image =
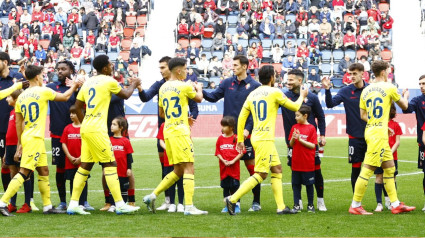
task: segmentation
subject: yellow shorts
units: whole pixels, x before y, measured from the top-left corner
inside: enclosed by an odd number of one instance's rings
[[[34,171],[36,167],[39,167],[48,166],[45,145],[44,140],[43,138],[31,137],[22,137],[22,146],[23,150],[20,165],[20,167],[28,169]]]
[[[170,164],[177,164],[185,162],[194,162],[194,156],[193,143],[190,137],[191,136],[179,136],[175,137],[167,138],[165,140],[167,156]]]
[[[115,162],[114,154],[112,148],[110,139],[107,133],[82,133],[81,136],[82,141],[81,154],[81,162],[90,163],[98,163],[96,162],[104,163]]]
[[[251,140],[255,155],[255,164],[254,171],[256,172],[265,173],[269,173],[271,167],[274,166],[281,165],[281,164],[275,145],[274,141],[252,141]]]
[[[365,156],[364,163],[371,166],[380,167],[382,163],[383,162],[393,160],[393,155],[391,149],[389,145],[388,139],[379,138],[375,138],[367,139],[366,137],[367,149]]]

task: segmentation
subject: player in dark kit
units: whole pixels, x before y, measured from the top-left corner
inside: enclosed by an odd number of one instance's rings
[[[238,55],[233,58],[233,66],[234,76],[233,76],[222,81],[215,91],[211,92],[207,92],[203,90],[204,99],[210,102],[216,102],[224,97],[224,107],[223,116],[234,116],[236,123],[244,103],[250,93],[261,85],[260,83],[256,81],[249,75],[247,75],[247,69],[249,62],[245,56]],[[255,163],[255,158],[250,139],[250,135],[252,131],[253,125],[252,117],[250,116],[247,121],[244,132],[246,152],[246,154],[240,159],[245,161],[245,165],[248,171],[251,176],[255,173],[254,169]],[[261,210],[260,199],[261,185],[259,184],[252,189],[254,197],[252,206],[248,211],[257,211]],[[237,122],[235,128],[237,128]]]
[[[64,128],[72,122],[69,116],[69,110],[72,105],[74,105],[76,97],[76,93],[71,96],[69,100],[64,102],[49,101],[50,115],[50,130],[52,153],[52,164],[56,166],[56,185],[61,203],[56,208],[60,210],[66,210],[66,188],[65,165],[65,154],[62,148],[62,144],[60,141]],[[66,79],[71,79],[74,74],[76,73],[74,65],[69,61],[65,60],[58,63],[56,67],[58,81],[45,85],[56,92],[63,93],[67,91],[70,87],[66,85]]]
[[[419,79],[419,85],[422,95],[415,97],[408,103],[408,108],[402,112],[405,113],[410,113],[415,112],[417,123],[417,140],[419,148],[418,153],[418,168],[423,170],[424,174],[423,185],[423,190],[425,194],[425,164],[424,157],[425,147],[424,143],[422,139],[423,135],[423,131],[421,128],[425,122],[425,75],[421,75]],[[403,96],[410,93],[406,90],[403,91]],[[425,207],[421,211],[425,211]]]
[[[143,90],[142,86],[141,84],[138,88],[139,93],[139,97],[142,102],[147,102],[151,100],[154,96],[158,95],[160,87],[167,81],[170,79],[171,73],[168,67],[168,63],[171,58],[167,56],[163,56],[159,61],[159,69],[161,74],[163,78],[161,80],[157,81],[147,90]],[[189,100],[190,123],[193,124],[198,116],[199,111],[198,110],[197,103],[192,100]],[[168,172],[164,169],[164,149],[160,145],[157,139],[157,145],[158,153],[161,164],[162,174],[163,179]],[[155,210],[165,210],[169,208],[170,204],[170,200],[168,194],[168,189],[165,192],[165,202],[159,207]],[[165,121],[166,120],[158,115],[158,130]]]
[[[364,82],[362,78],[364,71],[363,65],[359,63],[354,63],[349,66],[348,72],[353,82],[353,83],[340,89],[336,95],[332,97],[330,89],[330,80],[326,78],[322,79],[322,84],[326,91],[325,97],[326,99],[326,104],[328,108],[333,108],[343,103],[344,105],[346,116],[346,132],[349,137],[349,147],[348,149],[349,161],[352,165],[351,179],[352,189],[354,193],[354,187],[361,170],[361,165],[364,159],[367,148],[366,142],[364,138],[364,132],[366,124],[367,123],[360,118],[360,110],[359,108],[360,96],[363,90],[368,84]]]
[[[317,95],[309,93],[306,100],[304,100],[303,105],[308,105],[311,109],[311,113],[308,113],[308,123],[312,125],[317,129],[318,126],[320,133],[320,145],[323,146],[326,144],[325,136],[326,128],[325,116]],[[304,77],[304,73],[297,69],[289,71],[287,86],[289,90],[283,93],[291,100],[296,101],[299,97],[299,93]],[[316,146],[315,165],[315,186],[317,194],[317,208],[321,211],[327,211],[323,198],[324,184],[320,166],[321,163],[318,151],[318,146]],[[285,136],[286,143],[288,147],[288,165],[291,166],[292,152],[292,148],[289,144],[291,138],[289,136],[291,129],[297,122],[295,119],[295,112],[281,106],[283,122],[284,122]]]

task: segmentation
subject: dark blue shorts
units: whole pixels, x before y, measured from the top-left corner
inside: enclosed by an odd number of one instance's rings
[[[364,161],[365,154],[367,150],[367,146],[366,142],[364,138],[350,138],[349,140],[348,153],[349,163],[360,163]]]
[[[374,170],[374,174],[383,174],[383,170],[382,167],[377,167],[375,171]],[[398,173],[398,161],[396,160],[394,160],[395,166],[396,171],[395,171],[394,175],[396,176]]]
[[[239,188],[240,184],[240,181],[232,177],[229,176],[225,178],[226,179],[221,180],[221,182],[220,186],[224,189],[226,189]]]
[[[425,172],[425,163],[424,159],[425,147],[423,146],[419,146],[418,153],[418,168],[423,170],[424,174]]]
[[[52,164],[57,166],[59,168],[65,168],[65,159],[66,157],[64,152],[62,148],[62,143],[60,142],[60,138],[51,138],[52,152]]]
[[[287,165],[291,167],[292,155],[293,148],[288,145],[287,146],[288,150],[287,151],[287,160],[288,158]],[[320,165],[321,163],[321,158],[319,156],[319,146],[317,145],[316,144],[315,161],[315,165]]]
[[[296,184],[311,185],[315,183],[315,173],[314,171],[308,172],[292,171],[292,184]]]
[[[5,164],[8,165],[14,165],[18,167],[19,167],[20,163],[14,161],[14,156],[16,152],[17,146],[15,145],[7,145],[6,147],[6,151]]]
[[[246,152],[242,157],[240,160],[248,160],[255,159],[255,153],[252,146],[251,141],[250,139],[246,139],[244,142],[246,150]]]

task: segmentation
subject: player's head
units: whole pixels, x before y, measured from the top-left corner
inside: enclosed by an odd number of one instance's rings
[[[424,93],[425,95],[425,74],[421,76],[420,75],[419,82],[420,89],[423,95]]]
[[[7,97],[6,99],[7,103],[11,106],[15,106],[15,103],[17,99],[19,96],[23,91],[24,90],[20,89],[13,92],[13,93],[8,96]]]
[[[397,113],[396,108],[394,103],[391,104],[390,112],[389,116],[391,120],[392,119],[395,118]]]
[[[382,78],[386,80],[388,76],[388,72],[387,69],[389,68],[389,64],[386,62],[381,60],[377,60],[373,62],[371,66],[372,71],[374,74],[376,79],[377,78]]]
[[[187,70],[186,63],[187,63],[186,59],[180,58],[175,57],[175,58],[170,59],[168,63],[168,67],[171,73],[174,77],[175,78],[179,80],[183,80],[186,79],[187,75]]]
[[[171,74],[171,73],[168,67],[168,63],[171,58],[172,57],[167,56],[163,56],[159,61],[159,66],[160,72],[163,78],[168,80]]]
[[[80,123],[78,118],[77,115],[77,109],[75,105],[73,105],[69,108],[70,118],[74,123]]]
[[[3,73],[4,70],[8,70],[8,67],[10,63],[10,58],[9,54],[4,52],[0,52],[0,74],[4,74]]]
[[[363,64],[359,63],[354,63],[349,66],[348,71],[349,76],[354,84],[355,84],[363,80],[364,67]]]
[[[120,116],[115,118],[114,118],[111,124],[111,132],[115,134],[118,134],[122,136],[126,134],[128,129],[128,123],[126,119],[124,117]]]
[[[232,133],[234,130],[236,122],[234,117],[230,116],[224,116],[221,121],[220,123],[222,127],[222,133],[227,135]]]
[[[307,122],[307,118],[308,118],[311,112],[311,107],[310,107],[306,105],[302,105],[299,110],[295,112],[295,118],[298,124],[305,124]]]
[[[259,80],[262,85],[274,85],[275,79],[275,71],[273,66],[271,65],[265,65],[261,67],[258,73],[259,77]]]
[[[295,90],[299,90],[302,83],[304,79],[304,74],[301,70],[297,69],[293,69],[288,72],[287,83],[287,88],[292,91]]]
[[[249,61],[247,57],[242,55],[238,55],[233,58],[233,67],[234,75],[238,76],[242,76],[247,73],[246,72],[249,64]]]
[[[64,61],[61,61],[56,64],[56,68],[58,79],[61,83],[65,82],[66,78],[71,78],[71,75],[75,74],[75,68],[74,64],[70,61],[66,60],[62,60]]]
[[[93,67],[98,73],[99,74],[103,74],[108,76],[112,76],[113,70],[113,66],[111,62],[109,61],[109,57],[106,55],[99,55],[95,57],[93,61]]]
[[[25,75],[26,79],[30,81],[35,82],[40,86],[42,85],[43,81],[43,72],[44,68],[39,66],[32,65],[28,65],[25,70]]]

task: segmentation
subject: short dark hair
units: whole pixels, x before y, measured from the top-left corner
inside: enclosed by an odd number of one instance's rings
[[[171,72],[174,68],[178,67],[185,66],[187,63],[186,59],[175,57],[176,58],[171,58],[168,63],[168,67]]]
[[[168,63],[171,58],[172,57],[166,56],[162,57],[159,61],[159,63],[163,63],[164,62],[168,64]]]
[[[298,111],[300,113],[303,115],[307,115],[307,117],[309,117],[311,113],[311,107],[306,105],[302,105]]]
[[[25,70],[25,75],[28,80],[32,80],[33,79],[38,75],[39,75],[43,72],[44,68],[39,66],[32,65],[28,65]]]
[[[116,120],[119,127],[120,129],[121,127],[121,135],[127,135],[128,127],[128,123],[126,119],[127,118],[121,117],[123,116],[119,116],[115,118],[112,120]]]
[[[275,74],[275,71],[273,66],[271,65],[265,65],[261,67],[258,73],[259,77],[259,80],[261,84],[266,85],[271,81],[271,76],[272,78]]]
[[[69,112],[75,114],[76,114],[77,110],[77,109],[75,105],[71,105],[70,109],[69,107]]]
[[[67,60],[62,60],[64,61],[61,61],[56,64],[56,68],[57,68],[59,64],[65,64],[70,68],[73,73],[76,73],[76,70],[74,65],[71,61]]]
[[[353,63],[349,66],[348,70],[349,68],[349,71],[353,71],[355,70],[359,71],[364,72],[364,68],[363,64],[359,63]]]
[[[104,67],[108,66],[109,64],[109,58],[108,56],[103,54],[104,55],[99,55],[94,58],[93,63],[93,67],[100,73]]]
[[[235,128],[236,122],[234,117],[230,116],[224,116],[221,121],[221,123],[220,121],[221,126],[227,126],[231,128]]]
[[[293,69],[289,71],[288,74],[289,75],[294,75],[303,79],[304,79],[304,73],[299,69]]]
[[[423,76],[422,74],[419,78],[419,80],[421,80],[425,78],[425,73]]]
[[[234,61],[238,60],[239,61],[241,65],[247,65],[247,66],[249,65],[249,61],[247,57],[243,55],[236,55],[233,59]]]
[[[372,63],[371,68],[375,76],[375,77],[379,76],[381,72],[388,69],[389,65],[387,62],[381,60],[377,60]]]
[[[0,60],[2,61],[6,60],[7,61],[7,65],[10,65],[10,60],[11,62],[9,54],[5,52],[0,52]]]

